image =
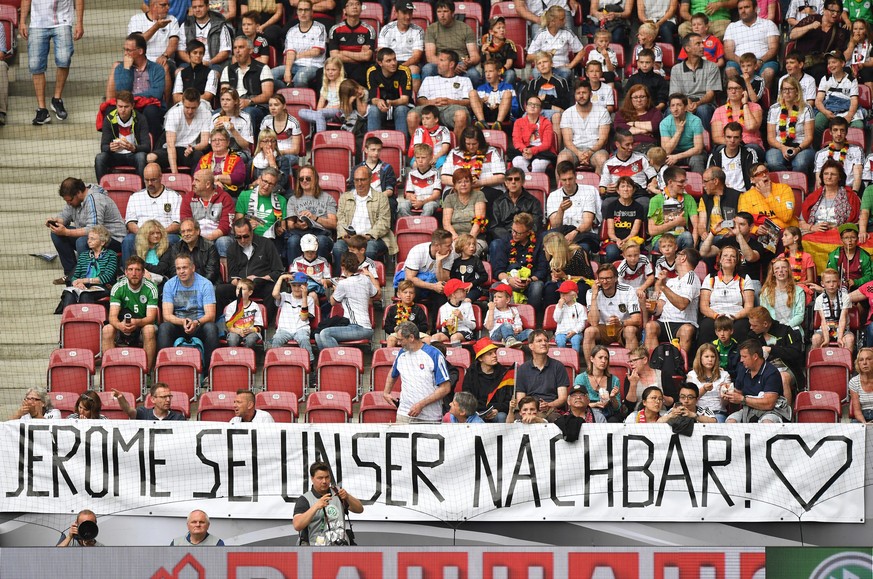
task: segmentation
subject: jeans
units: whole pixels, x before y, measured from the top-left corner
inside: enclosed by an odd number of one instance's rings
[[[314,362],[315,358],[310,339],[310,328],[303,328],[294,333],[287,330],[278,329],[270,342],[265,343],[266,349],[281,347],[292,340],[297,342],[298,346],[306,350],[309,354],[310,362]]]
[[[338,346],[340,341],[349,341],[365,339],[371,339],[374,333],[373,328],[368,328],[355,324],[345,326],[330,327],[322,330],[315,336],[317,345],[320,350]]]
[[[237,347],[241,344],[247,348],[254,348],[260,338],[259,333],[251,333],[244,337],[241,336],[235,333],[227,333],[226,337],[228,346],[231,347]]]
[[[673,45],[674,47],[678,46],[678,42],[679,37],[678,32],[678,27],[674,22],[668,21],[660,26],[658,34],[661,41]]]
[[[412,216],[412,202],[404,198],[399,198],[397,201],[397,213],[398,217],[408,216]],[[427,202],[421,207],[421,216],[434,216],[439,207],[439,202]]]
[[[465,72],[458,70],[457,73],[458,76],[465,76],[470,79],[471,82],[474,89],[482,83],[482,75],[476,67],[472,67]],[[421,70],[421,76],[423,80],[429,76],[438,76],[437,64],[428,63],[423,66]]]
[[[622,254],[618,244],[610,242],[604,246],[605,255],[605,259],[607,263],[611,263],[622,258]]]
[[[814,166],[815,152],[810,149],[805,149],[796,154],[794,158],[787,162],[779,149],[771,148],[766,153],[765,157],[768,168],[772,171],[795,171],[804,173],[808,178]]]
[[[408,137],[407,113],[413,108],[409,105],[398,105],[393,107],[393,118],[395,130],[401,132]],[[367,132],[382,129],[387,119],[387,113],[382,112],[374,105],[369,105],[367,119]]]
[[[300,244],[301,238],[309,232],[307,231],[296,231],[286,233],[286,254],[289,264],[302,255]],[[332,240],[326,232],[321,233],[313,233],[316,237],[318,244],[317,255],[327,260],[331,260],[331,251],[334,245]]]
[[[333,119],[340,111],[339,109],[329,108],[325,108],[320,110],[302,109],[299,111],[299,115],[302,120],[315,124],[315,132],[323,132],[327,130],[327,121]]]
[[[380,239],[369,239],[366,250],[366,257],[375,260],[380,260],[387,252],[387,245]],[[340,262],[342,257],[348,250],[348,246],[345,240],[339,239],[334,245],[332,250],[333,256],[333,263],[336,276],[340,276]]]
[[[29,29],[28,48],[28,67],[31,75],[39,75],[46,73],[50,44],[54,39],[55,51],[55,63],[58,68],[69,68],[74,50],[72,26],[59,26],[54,28],[39,28],[33,27]]]
[[[215,248],[220,257],[226,257],[229,247],[234,243],[234,239],[230,236],[223,236],[214,241]]]
[[[703,125],[703,128],[710,132],[711,129],[711,120],[715,111],[715,107],[711,104],[707,103],[698,105],[693,113],[700,119]]]
[[[136,238],[136,234],[128,233],[125,237],[121,244],[121,254],[122,256],[120,266],[124,269],[124,265],[121,264],[125,264],[128,258],[136,254],[136,249],[135,244]],[[168,241],[169,245],[176,245],[180,240],[180,236],[176,234],[168,234]]]
[[[292,65],[292,85],[297,88],[303,88],[310,87],[313,83],[317,74],[320,69],[316,67],[301,66],[296,63]],[[284,81],[284,74],[285,68],[283,63],[271,70],[274,81],[274,85],[278,88],[285,88],[288,86]]]
[[[581,348],[583,339],[583,333],[575,333],[570,339],[570,347],[577,352],[581,352]],[[567,334],[561,333],[556,333],[554,337],[557,347],[563,348],[567,346]]]
[[[500,326],[496,327],[491,331],[490,336],[492,340],[500,342],[505,342],[508,338],[513,337],[521,342],[526,341],[532,330],[528,329],[524,329],[516,334],[512,325],[508,323],[502,323]]]
[[[186,335],[182,326],[176,325],[169,322],[162,322],[158,329],[157,344],[158,350],[169,347],[172,347],[176,339],[183,337],[197,337],[204,343],[204,359],[205,357],[204,371],[208,368],[212,353],[218,347],[218,329],[215,323],[209,322],[203,324],[190,336]]]
[[[95,160],[95,171],[98,181],[105,175],[111,173],[110,169],[120,166],[126,166],[131,165],[136,168],[136,173],[142,178],[144,169],[147,162],[146,160],[147,154],[142,152],[130,154],[121,154],[113,152],[101,152],[96,155]]]
[[[87,235],[79,237],[60,236],[52,232],[50,236],[53,244],[58,254],[65,276],[71,276],[75,269],[77,259],[76,254],[86,253],[90,250],[87,245]],[[114,251],[119,252],[122,250],[121,243],[111,238],[107,249]]]

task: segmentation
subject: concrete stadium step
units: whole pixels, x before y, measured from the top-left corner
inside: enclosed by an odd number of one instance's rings
[[[18,354],[13,356],[0,356],[4,360],[13,360],[23,357],[32,358],[35,354],[27,354],[30,345],[51,346],[49,352],[56,347],[59,339],[59,325],[60,317],[53,314],[54,309],[58,302],[55,299],[54,303],[47,302],[41,303],[32,302],[29,308],[22,311],[22,315],[18,318],[23,322],[19,324],[15,324],[15,318],[6,320],[8,329],[0,334],[0,348],[23,348]]]
[[[36,127],[32,123],[36,108],[36,101],[31,92],[25,95],[9,97],[9,113],[7,117],[7,124],[0,133],[4,140],[11,139],[20,139],[27,143],[15,143],[45,157],[45,146],[52,146],[56,150],[63,150],[68,146],[66,141],[73,141],[69,150],[77,150],[72,147],[78,145],[75,141],[87,141],[96,153],[99,146],[100,136],[95,124],[98,101],[96,105],[92,86],[86,96],[69,95],[65,89],[64,102],[69,115],[67,121],[59,121],[52,114],[52,123]]]
[[[95,141],[95,145],[89,151],[78,156],[80,161],[86,158],[90,159],[89,163],[76,165],[70,164],[66,155],[62,158],[55,158],[51,163],[57,166],[34,166],[14,166],[6,160],[7,154],[0,154],[0,183],[19,188],[24,184],[28,187],[35,185],[43,187],[54,186],[54,196],[60,199],[57,195],[57,188],[64,179],[71,176],[82,178],[86,183],[96,181],[93,166],[93,159],[100,141]],[[58,206],[54,205],[52,211],[58,211]],[[22,141],[18,141],[17,145],[21,146]]]

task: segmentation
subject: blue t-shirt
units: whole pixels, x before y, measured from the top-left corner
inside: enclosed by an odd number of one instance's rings
[[[761,369],[755,377],[752,377],[749,371],[741,363],[738,373],[735,388],[739,390],[745,395],[751,397],[755,397],[763,393],[775,393],[781,396],[783,392],[783,386],[779,371],[771,363],[765,362]]]
[[[172,303],[174,308],[173,312],[178,318],[197,319],[205,315],[204,306],[216,303],[214,287],[207,279],[195,272],[193,282],[190,287],[183,286],[177,277],[173,277],[165,284],[162,303]]]
[[[469,416],[465,422],[466,423],[484,423],[484,421],[478,414],[474,414]],[[449,418],[451,423],[458,423],[457,418],[453,414],[449,414]]]
[[[703,129],[701,120],[695,115],[691,113],[686,113],[686,120],[682,136],[674,152],[679,153],[685,152],[693,147],[693,140],[696,135],[702,135]],[[661,122],[659,126],[661,136],[670,138],[674,136],[676,131],[675,118],[669,113]]]

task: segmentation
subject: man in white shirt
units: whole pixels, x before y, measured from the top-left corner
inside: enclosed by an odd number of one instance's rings
[[[179,43],[184,42],[185,46],[193,40],[198,40],[204,44],[205,48],[203,63],[217,72],[221,72],[230,61],[232,47],[231,30],[224,17],[219,13],[209,9],[209,2],[205,0],[191,0],[190,14],[185,20],[183,25],[184,37]],[[190,59],[187,53],[182,49],[176,54],[182,62],[188,63]]]
[[[579,164],[592,166],[594,172],[598,174],[609,155],[605,149],[612,124],[612,120],[607,110],[603,106],[595,105],[591,102],[591,84],[586,80],[579,80],[576,84],[574,94],[576,105],[570,108],[563,113],[560,126],[563,142],[565,148],[559,153],[557,162],[568,161],[572,162],[574,167]]]
[[[125,219],[128,232],[122,243],[122,262],[126,262],[128,257],[134,254],[137,233],[146,221],[153,220],[158,221],[165,229],[168,234],[168,244],[178,243],[179,239],[181,197],[179,193],[164,186],[161,181],[162,173],[160,167],[157,163],[149,163],[144,170],[145,188],[134,193],[128,201]]]
[[[832,159],[842,163],[847,177],[846,186],[851,188],[855,191],[862,191],[862,177],[864,162],[864,154],[861,148],[848,142],[847,139],[849,123],[844,117],[834,116],[830,121],[830,130],[832,138],[830,143],[822,142],[823,148],[816,153],[814,171],[816,186],[821,187],[821,177],[820,172],[826,160]]]
[[[174,16],[169,14],[169,0],[151,0],[148,13],[140,12],[131,17],[128,26],[128,34],[141,33],[147,42],[146,57],[162,66],[170,69],[170,77],[173,77],[175,66],[174,58],[177,52],[186,50],[179,23]]]
[[[666,270],[660,273],[654,286],[656,294],[660,296],[655,313],[660,316],[658,320],[650,319],[646,324],[646,334],[645,347],[652,352],[660,342],[671,342],[678,339],[678,347],[687,352],[691,350],[698,324],[699,302],[701,283],[694,271],[700,259],[700,255],[695,249],[688,247],[677,252],[676,263],[677,277],[669,278]]]
[[[417,106],[410,111],[407,116],[407,122],[410,135],[413,135],[421,123],[421,109],[426,105],[435,105],[440,111],[440,123],[453,130],[459,143],[464,128],[469,124],[470,114],[469,107],[471,96],[474,91],[470,78],[457,75],[458,54],[450,50],[444,50],[439,52],[438,61],[438,75],[425,78],[421,85],[418,95]]]
[[[630,352],[639,345],[642,317],[639,300],[633,288],[624,284],[617,283],[618,275],[614,264],[608,263],[599,267],[596,281],[588,292],[586,302],[588,306],[588,325],[583,334],[583,355],[586,360],[590,359],[591,351],[597,343],[607,344],[616,343],[622,344]]]
[[[418,291],[417,299],[422,299],[421,293],[429,291],[441,295],[443,291],[444,283],[448,280],[453,261],[456,255],[453,251],[451,234],[443,229],[438,229],[433,232],[431,242],[418,244],[410,250],[404,263],[405,267],[405,279],[412,281]]]
[[[728,78],[736,79],[741,75],[739,61],[740,57],[746,53],[753,53],[758,60],[757,65],[757,71],[763,79],[765,86],[771,86],[774,76],[779,70],[779,65],[777,61],[780,39],[780,33],[777,27],[772,21],[758,18],[757,0],[739,0],[737,7],[740,19],[728,25],[723,38],[727,64],[725,71]]]
[[[396,20],[385,24],[379,32],[377,48],[390,48],[394,50],[399,65],[408,67],[412,75],[414,92],[417,93],[421,85],[421,68],[424,52],[424,30],[412,22],[414,7],[410,0],[398,0],[395,4]]]
[[[183,100],[168,110],[164,121],[165,135],[165,142],[163,147],[148,155],[148,162],[156,162],[164,169],[169,169],[169,173],[179,173],[180,162],[194,170],[199,166],[200,159],[209,145],[209,139],[211,126],[211,113],[207,108],[201,107],[200,93],[194,88],[188,88],[183,93]]]
[[[323,66],[326,58],[327,42],[327,32],[323,25],[313,19],[313,0],[300,0],[297,7],[298,24],[289,29],[286,35],[284,51],[284,66],[275,66],[272,71],[275,83],[284,82],[284,86],[307,87],[312,85],[318,72]]]
[[[255,409],[255,397],[254,393],[247,389],[238,389],[233,403],[234,417],[229,420],[230,424],[251,423],[273,423],[274,421],[271,415],[266,411]]]
[[[594,256],[600,249],[599,227],[601,211],[601,202],[598,190],[592,186],[577,183],[574,163],[567,161],[559,163],[556,171],[561,187],[550,193],[546,203],[546,216],[550,229],[560,231],[569,242],[578,244]]]

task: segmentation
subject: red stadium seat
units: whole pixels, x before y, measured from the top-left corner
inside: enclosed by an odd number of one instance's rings
[[[490,18],[501,16],[505,19],[506,29],[506,37],[514,42],[519,49],[523,49],[529,45],[527,21],[518,14],[513,1],[506,2],[492,3],[491,8]]]
[[[322,392],[341,392],[347,394],[350,400],[359,398],[362,388],[362,379],[364,368],[363,354],[360,350],[350,347],[337,347],[320,350],[317,364],[318,380],[318,390]]]
[[[848,314],[848,321],[849,329],[855,332],[859,331],[861,327],[860,313],[858,308],[850,308]],[[821,320],[819,312],[814,312],[813,324],[813,328],[817,329],[821,327]]]
[[[472,366],[472,357],[470,351],[464,348],[446,348],[446,361],[458,370],[459,376],[455,391],[457,392],[461,391],[465,377],[466,371]]]
[[[556,308],[555,304],[547,306],[547,307],[544,313],[542,329],[548,332],[555,332],[557,328],[557,324],[554,319],[554,312]],[[551,341],[554,343],[554,340]]]
[[[540,201],[544,210],[547,197],[550,192],[550,187],[548,175],[545,173],[536,173],[526,172],[524,178],[525,179],[524,184],[525,189]]]
[[[846,400],[848,393],[848,382],[853,366],[851,353],[848,349],[836,347],[823,347],[810,350],[807,357],[808,378],[808,386],[809,390],[834,392],[838,396],[840,401]]]
[[[396,416],[397,406],[385,400],[382,395],[382,391],[373,391],[364,394],[361,401],[358,417],[360,423],[392,423],[396,422]]]
[[[78,395],[90,390],[92,386],[95,369],[94,357],[89,350],[81,348],[72,349],[62,348],[53,351],[50,356],[47,374],[47,388],[49,392],[56,390],[62,392],[70,392]]]
[[[351,398],[348,393],[344,392],[330,391],[332,392],[316,392],[311,394],[307,399],[306,422],[311,423],[346,423],[350,421],[352,414],[352,403]]]
[[[474,38],[479,39],[482,31],[484,21],[481,4],[475,1],[461,2],[455,4],[455,14],[463,16],[466,23],[470,26],[474,33]]]
[[[297,421],[298,413],[298,399],[293,393],[278,391],[267,392],[265,391],[257,393],[255,401],[256,408],[269,413],[273,418],[274,422],[281,423],[293,423]]]
[[[536,312],[533,306],[529,304],[514,304],[513,307],[517,308],[521,319],[523,328],[532,330],[537,328],[536,323]]]
[[[795,192],[801,192],[801,198],[805,198],[808,191],[808,184],[806,175],[800,172],[788,171],[780,171],[776,172],[770,172],[770,180],[775,183],[781,183],[789,185]]]
[[[339,198],[347,189],[345,180],[341,175],[334,173],[319,173],[319,181],[322,191],[329,194],[338,202]]]
[[[172,347],[159,350],[155,367],[155,380],[167,384],[171,390],[181,392],[190,400],[194,400],[200,392],[200,379],[202,368],[201,352],[196,348],[186,347]]]
[[[192,191],[193,185],[193,181],[190,175],[183,173],[164,173],[161,178],[162,184],[166,187],[176,191],[182,194]]]
[[[305,139],[312,131],[308,122],[300,118],[299,111],[303,109],[308,109],[315,110],[317,106],[317,95],[313,89],[305,88],[283,88],[276,92],[283,95],[286,101],[286,110],[288,114],[294,116],[300,124],[302,133]]]
[[[132,193],[143,189],[143,184],[141,179],[138,175],[132,174],[107,174],[102,177],[99,185],[107,191],[124,191]]]
[[[591,172],[577,172],[577,184],[588,185],[599,189],[600,176],[595,173]]]
[[[871,98],[871,90],[866,84],[862,83],[858,83],[859,99],[859,106],[864,108],[865,110],[869,110],[873,104],[873,98]]]
[[[114,389],[126,393],[130,393],[135,400],[143,396],[145,385],[145,377],[148,371],[146,354],[143,348],[123,347],[109,349],[104,353],[102,359],[100,384],[103,391],[110,392]]]
[[[204,392],[199,399],[198,420],[203,421],[227,422],[235,416],[233,406],[235,394],[231,392]]]
[[[344,179],[348,180],[355,160],[355,139],[352,133],[340,130],[317,133],[313,136],[312,155],[312,162],[319,174],[323,172],[334,172],[342,175]]]
[[[524,353],[519,349],[515,349],[502,347],[497,349],[497,360],[500,365],[511,367],[517,367],[524,363],[525,359]]]
[[[4,29],[6,41],[6,45],[0,48],[7,54],[7,60],[11,60],[17,48],[17,35],[18,33],[17,26],[19,19],[17,7],[10,5],[9,0],[5,0],[0,6],[0,24]]]
[[[221,347],[214,350],[212,354],[209,368],[210,386],[211,391],[222,391],[235,392],[239,389],[244,388],[252,390],[254,377],[256,370],[255,354],[252,349],[239,347]]]
[[[399,250],[397,258],[398,261],[405,261],[410,250],[417,245],[421,243],[427,243],[431,241],[432,234],[439,226],[436,218],[429,216],[407,216],[398,218],[395,228],[395,233]]]
[[[553,347],[549,349],[548,356],[563,364],[568,374],[570,384],[573,384],[576,376],[581,372],[580,355],[573,348],[563,348]]]
[[[170,407],[173,410],[182,413],[186,419],[190,417],[190,401],[184,392],[175,392],[171,390],[172,397]],[[150,394],[146,396],[144,406],[147,408],[154,408],[154,402]]]
[[[687,171],[686,174],[686,191],[693,196],[696,200],[700,200],[703,194],[703,183],[702,176],[698,173]]]
[[[378,130],[366,133],[364,139],[364,143],[368,137],[377,137],[382,141],[383,147],[380,157],[381,160],[391,165],[394,170],[395,174],[399,180],[406,165],[406,135],[399,131],[393,130]],[[402,183],[398,183],[398,187],[402,187]]]
[[[381,28],[384,23],[384,13],[381,5],[377,2],[363,2],[361,6],[361,12],[360,17],[361,21],[371,26],[377,35],[379,34]]]
[[[108,196],[115,204],[119,211],[119,212],[123,219],[126,218],[126,211],[128,203],[132,193],[125,191],[108,191]]]
[[[130,420],[128,414],[121,409],[121,405],[114,397],[112,392],[103,391],[98,393],[101,400],[101,412],[107,419],[118,420]],[[136,404],[134,397],[128,392],[123,392],[122,394],[126,400],[130,408],[135,408]]]
[[[106,310],[102,304],[72,304],[65,308],[61,319],[60,330],[60,348],[85,348],[92,352],[92,356],[100,355],[102,347],[102,330],[106,317]]]
[[[303,400],[310,370],[309,352],[301,348],[280,347],[267,350],[264,363],[263,378],[264,389],[269,392],[288,392],[294,394],[298,400]]]
[[[398,347],[389,348],[383,347],[374,351],[372,357],[370,379],[370,391],[381,393],[389,376],[395,360],[402,349]],[[399,396],[402,386],[402,381],[399,376],[392,387],[392,394]]]
[[[797,423],[839,423],[842,410],[840,401],[838,396],[835,392],[829,391],[802,391],[798,393],[795,402],[795,414]]]
[[[630,372],[629,351],[625,348],[612,345],[608,347],[610,355],[609,371],[619,379],[619,382],[623,387],[625,379]]]
[[[62,418],[66,418],[72,413],[76,412],[76,404],[80,394],[73,392],[52,391],[48,395],[49,401],[53,407],[59,410]]]
[[[484,130],[483,134],[488,145],[494,147],[499,150],[504,157],[508,148],[508,138],[506,132],[495,130]]]

